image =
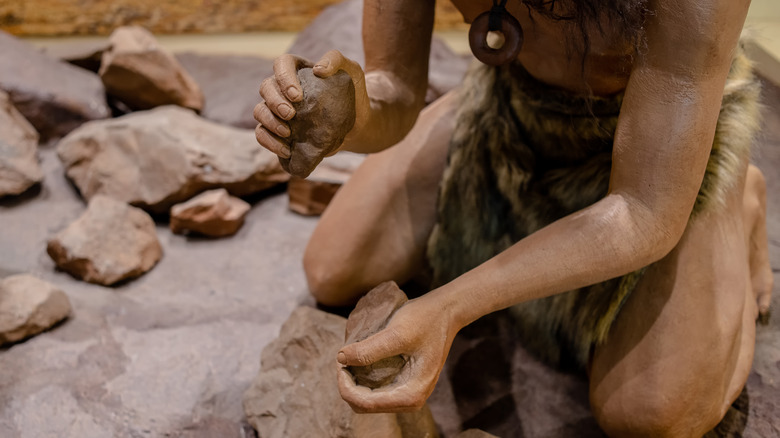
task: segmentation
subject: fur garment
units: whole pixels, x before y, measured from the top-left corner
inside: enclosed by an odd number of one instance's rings
[[[623,95],[606,98],[573,95],[538,82],[519,65],[492,67],[479,64],[471,67],[461,90],[461,103],[448,157],[448,164],[440,186],[437,223],[428,242],[428,259],[433,270],[433,287],[444,284],[484,262],[530,234],[556,220],[595,203],[607,194],[610,176],[612,145]],[[604,342],[620,309],[642,276],[644,268],[623,276],[580,289],[513,306],[510,310],[516,318],[524,346],[548,362],[565,368],[584,369],[594,346]],[[741,49],[735,55],[725,88],[714,141],[706,173],[690,219],[723,205],[725,193],[734,186],[749,155],[752,139],[759,126],[758,82],[753,76],[750,62]]]

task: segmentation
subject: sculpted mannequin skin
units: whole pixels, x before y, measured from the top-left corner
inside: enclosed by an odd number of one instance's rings
[[[534,233],[488,261],[447,284],[403,305],[384,330],[361,342],[345,346],[337,356],[342,365],[362,366],[400,353],[409,359],[398,384],[374,390],[358,386],[343,369],[338,375],[341,395],[357,412],[387,412],[412,410],[422,406],[434,387],[456,332],[476,319],[519,302],[544,297],[616,277],[653,263],[617,317],[607,341],[593,352],[589,369],[591,406],[601,427],[611,436],[700,436],[715,426],[744,386],[752,364],[756,316],[767,311],[773,281],[767,253],[763,175],[745,161],[740,184],[727,195],[726,205],[688,223],[710,152],[725,81],[750,0],[650,0],[645,32],[646,47],[640,54],[593,29],[583,74],[581,55],[572,54],[561,35],[571,31],[564,22],[549,20],[510,0],[506,8],[522,24],[526,39],[518,59],[536,79],[570,91],[606,95],[626,90],[615,137],[610,188],[607,197]],[[357,121],[341,149],[374,153],[339,192],[315,230],[303,260],[311,291],[323,305],[347,305],[384,280],[408,281],[424,263],[426,242],[436,221],[437,188],[445,165],[457,102],[453,95],[444,96],[417,116],[424,103],[434,6],[433,0],[364,1],[365,75],[357,64],[333,50],[314,64],[287,54],[275,60],[275,75],[260,86],[264,102],[255,108],[258,142],[281,157],[289,157],[287,121],[295,115],[289,103],[301,99],[295,70],[312,64],[316,75],[327,76],[341,69],[352,76],[356,92]],[[467,23],[492,6],[492,1],[455,0]]]

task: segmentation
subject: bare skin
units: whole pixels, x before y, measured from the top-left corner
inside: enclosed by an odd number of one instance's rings
[[[625,89],[625,98],[616,134],[609,194],[597,203],[549,225],[448,284],[404,305],[394,316],[387,329],[359,343],[345,346],[337,359],[344,365],[363,365],[401,353],[410,358],[400,384],[372,391],[358,386],[342,371],[338,377],[342,397],[358,412],[413,410],[422,405],[433,389],[456,332],[485,314],[525,301],[559,293],[618,276],[654,262],[622,310],[606,343],[594,352],[590,371],[591,401],[596,418],[607,433],[614,436],[700,436],[716,424],[744,384],[752,363],[755,315],[768,306],[771,283],[766,244],[764,187],[760,172],[744,163],[745,183],[733,189],[725,207],[689,224],[688,220],[709,155],[726,75],[748,6],[748,0],[653,0],[646,29],[647,51],[632,58],[624,46],[612,47],[607,39],[594,37],[583,78],[579,58],[570,55],[560,37],[564,24],[533,16],[520,3],[509,2],[509,10],[522,23],[527,39],[518,59],[535,78],[566,89],[607,95]],[[438,182],[443,171],[455,103],[449,95],[422,113],[413,130],[396,146],[369,158],[334,200],[311,239],[304,261],[310,288],[320,302],[333,305],[349,304],[382,280],[407,281],[423,259],[426,241],[434,224]],[[433,3],[414,0],[383,2],[367,0],[364,20],[367,74],[335,52],[316,63],[315,74],[327,75],[341,68],[351,74],[357,90],[358,120],[343,149],[377,151],[388,147],[410,128],[424,93],[427,53],[419,41],[430,41]],[[283,157],[284,118],[278,107],[296,99],[287,93],[296,68],[306,62],[292,57],[277,59],[276,77],[265,81],[260,92],[265,100],[256,110],[259,143]],[[454,1],[468,21],[491,6],[492,1]]]

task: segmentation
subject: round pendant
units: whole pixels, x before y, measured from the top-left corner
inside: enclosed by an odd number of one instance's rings
[[[506,12],[502,12],[498,18],[499,27],[493,31],[500,32],[504,38],[504,44],[499,48],[493,48],[489,46],[487,38],[490,31],[491,11],[487,11],[478,16],[472,23],[469,32],[469,42],[471,50],[477,59],[486,64],[496,66],[505,64],[516,59],[522,46],[524,37],[522,28],[516,18]]]

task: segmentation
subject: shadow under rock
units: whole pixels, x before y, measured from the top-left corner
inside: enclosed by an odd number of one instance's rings
[[[42,183],[36,183],[24,192],[18,195],[8,195],[0,198],[0,207],[11,208],[20,206],[36,199],[42,192]]]

